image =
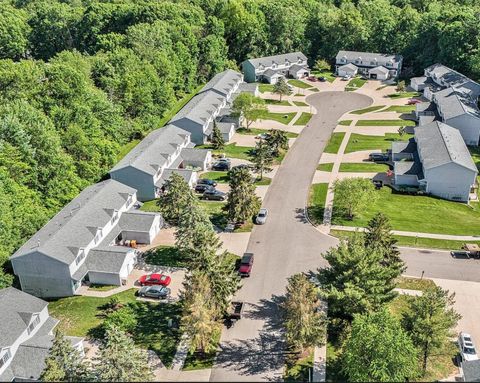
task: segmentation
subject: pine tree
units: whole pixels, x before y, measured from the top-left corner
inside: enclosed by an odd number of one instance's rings
[[[158,200],[157,204],[164,219],[171,225],[177,225],[179,217],[183,212],[189,209],[197,200],[188,184],[180,174],[172,173],[169,179],[165,182],[164,186],[165,192]]]
[[[395,279],[400,275],[397,268],[390,268],[383,265],[383,255],[376,249],[366,249],[363,237],[360,233],[356,233],[347,241],[343,241],[336,247],[328,251],[324,257],[329,263],[329,267],[319,270],[318,278],[322,286],[322,294],[328,299],[329,307],[329,313],[332,317],[352,320],[355,314],[361,314],[377,310],[384,304],[392,300],[397,295],[393,290],[395,286]]]
[[[292,92],[290,88],[284,78],[285,77],[280,77],[273,87],[272,93],[277,94],[279,95],[280,99],[281,102],[282,100],[282,96],[292,94]]]
[[[116,327],[112,326],[105,330],[105,337],[99,349],[99,353],[94,362],[94,373],[96,380],[103,381],[117,382],[134,381],[147,381],[152,380],[153,374],[151,366],[149,365],[147,352],[138,348],[130,337]]]
[[[411,301],[408,308],[403,315],[403,325],[420,351],[422,358],[422,368],[424,374],[426,372],[429,357],[434,353],[442,349],[454,334],[454,329],[458,321],[462,317],[453,309],[455,294],[450,294],[436,285],[435,287],[424,291],[422,295]]]
[[[275,158],[279,155],[281,150],[288,150],[289,146],[288,145],[288,140],[287,133],[281,130],[277,129],[271,129],[268,133],[266,140],[265,140],[272,152],[272,154]]]
[[[384,257],[383,264],[387,267],[397,269],[399,274],[403,273],[406,269],[405,264],[400,257],[400,253],[396,245],[397,241],[392,234],[391,230],[392,230],[388,217],[382,213],[378,213],[369,221],[365,235],[365,246],[371,249],[375,249],[382,253]]]
[[[213,128],[211,142],[214,149],[219,150],[223,149],[225,145],[225,141],[216,121],[215,119],[213,122]]]
[[[60,332],[56,331],[52,346],[49,352],[49,355],[46,360],[46,366],[40,377],[40,381],[62,381],[71,382],[84,380],[87,376],[87,371],[86,367],[82,362],[80,353],[73,347],[68,339]]]
[[[268,172],[272,170],[273,159],[272,152],[271,148],[261,138],[257,143],[255,149],[254,155],[252,157],[252,161],[254,165],[254,171],[260,175],[260,180],[262,180],[264,172]]]
[[[230,191],[228,194],[227,202],[224,209],[226,210],[229,220],[236,223],[243,223],[252,218],[258,211],[260,207],[260,200],[255,193],[255,187],[252,178],[248,169],[244,168],[237,168],[229,172],[230,182],[229,180]]]
[[[305,348],[320,345],[324,342],[325,338],[326,320],[325,314],[318,309],[320,304],[316,287],[310,282],[304,274],[296,274],[288,279],[286,298],[283,305],[285,316],[286,339],[289,346],[296,350],[303,352]]]

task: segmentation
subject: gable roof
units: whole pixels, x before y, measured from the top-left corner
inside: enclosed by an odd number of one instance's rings
[[[257,68],[261,65],[268,67],[275,63],[276,65],[284,64],[287,59],[291,64],[296,63],[301,59],[301,60],[307,61],[307,58],[302,52],[296,51],[298,52],[294,52],[276,55],[257,58],[248,59],[244,61],[249,63],[255,67],[253,68]]]
[[[0,290],[0,348],[11,346],[26,329],[33,314],[41,312],[48,304],[48,303],[38,298],[11,287]]]
[[[190,133],[178,127],[171,125],[166,126],[155,130],[150,133],[139,143],[121,160],[109,171],[111,173],[127,167],[133,167],[153,176],[159,168],[167,162],[169,156],[175,153],[177,149],[186,139]]]
[[[382,66],[378,66],[369,70],[370,73],[377,73],[388,74],[389,72],[389,71],[386,67]]]
[[[75,198],[69,203],[12,255],[12,259],[37,251],[66,264],[70,264],[76,257],[79,249],[84,247],[94,239],[98,227],[104,227],[111,219],[115,210],[119,210],[126,202],[129,196],[136,193],[135,189],[114,180],[110,179],[87,187]]]
[[[171,119],[170,123],[175,125],[178,120],[185,118],[197,123],[203,125],[220,106],[224,100],[225,97],[213,91],[208,91],[197,94]]]
[[[358,67],[355,65],[351,63],[347,64],[346,64],[339,67],[339,70],[354,72],[358,70]]]
[[[450,163],[454,163],[477,173],[477,169],[471,157],[467,147],[459,131],[448,125],[438,121],[433,122],[414,129],[418,152],[420,153],[424,169],[430,169]]]
[[[242,74],[230,69],[224,71],[217,74],[201,89],[199,93],[210,91],[216,92],[222,96],[226,97],[231,91],[236,84],[242,81]]]
[[[434,93],[435,101],[441,110],[444,118],[447,119],[453,118],[465,114],[469,114],[478,118],[480,118],[480,112],[475,101],[471,98],[469,94],[462,91],[461,88],[453,87],[449,87]]]
[[[468,95],[474,98],[480,97],[480,84],[476,82],[464,75],[440,63],[436,63],[426,68],[426,72],[437,79],[442,81],[449,86],[456,88],[460,92]]]
[[[336,61],[342,58],[346,58],[348,60],[355,60],[361,57],[362,61],[374,61],[376,60],[381,62],[385,62],[390,61],[393,63],[397,63],[401,61],[403,56],[397,55],[381,53],[366,52],[350,51],[340,50],[336,56]]]

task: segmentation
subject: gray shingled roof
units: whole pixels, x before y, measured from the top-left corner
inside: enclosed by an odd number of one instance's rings
[[[38,298],[11,287],[0,290],[0,349],[4,347],[11,346],[25,330],[27,327],[33,314],[41,312],[48,304],[48,303]]]
[[[476,99],[480,94],[480,84],[472,80],[466,76],[442,64],[438,63],[430,66],[426,68],[426,71],[430,73],[431,76],[436,75],[437,80],[441,80],[445,82],[449,86],[457,88],[460,91],[464,93],[469,94]]]
[[[303,65],[295,64],[289,68],[289,71],[296,72],[300,71],[301,70],[308,70],[308,68],[306,64]]]
[[[412,138],[407,141],[396,141],[392,142],[392,153],[397,153],[395,154],[402,153],[407,153],[412,154],[416,152],[417,148],[416,142],[415,142],[413,138]]]
[[[435,100],[442,112],[445,119],[448,119],[467,114],[480,118],[480,112],[475,102],[468,93],[463,92],[460,88],[450,87],[434,93]]]
[[[461,363],[461,367],[463,372],[464,380],[466,382],[480,382],[480,360],[474,360],[472,361],[465,361]]]
[[[225,98],[216,92],[210,91],[212,92],[206,92],[200,93],[193,97],[171,120],[170,123],[175,125],[178,120],[185,118],[197,123],[203,125],[220,106]]]
[[[394,162],[394,173],[397,175],[415,175],[420,180],[424,178],[422,168],[421,162],[417,160],[418,161],[398,161]]]
[[[121,216],[118,224],[123,231],[149,232],[152,227],[154,221],[158,214],[151,212],[145,212],[138,210],[131,210],[124,213]]]
[[[301,52],[293,52],[289,53],[276,55],[258,58],[249,59],[245,61],[252,64],[256,69],[261,65],[268,67],[274,63],[278,65],[283,65],[286,59],[291,63],[298,63],[298,60],[301,59],[307,61],[307,57]]]
[[[89,253],[86,261],[86,265],[89,271],[103,272],[110,273],[119,273],[124,263],[126,257],[129,251],[130,253],[134,249],[125,247],[117,246],[112,246],[110,247],[105,247],[92,249]]]
[[[358,67],[355,65],[351,63],[347,64],[346,64],[339,67],[339,70],[348,71],[354,72],[358,70]]]
[[[369,72],[372,73],[379,72],[384,74],[388,74],[389,72],[389,71],[386,67],[382,66],[377,66],[377,67],[370,69]]]
[[[243,92],[256,93],[256,92],[258,89],[258,84],[254,83],[248,83],[242,82],[240,85],[238,90],[236,91],[240,93]]]
[[[84,247],[94,239],[98,227],[104,227],[111,219],[115,210],[119,210],[126,202],[129,196],[134,194],[137,190],[111,179],[87,187],[35,234],[14,254],[12,258],[20,257],[33,251],[38,251],[63,263],[70,264],[78,254],[78,249]]]
[[[181,152],[181,157],[186,161],[205,161],[208,155],[209,151],[208,149],[183,148]],[[221,130],[221,124],[224,124],[220,122],[216,124],[219,126],[220,132]]]
[[[242,74],[230,69],[224,71],[217,74],[201,89],[199,93],[210,91],[214,91],[218,93],[222,96],[226,97],[228,93],[230,93],[233,88],[238,82],[242,81]]]
[[[462,137],[458,130],[448,125],[438,121],[418,127],[414,128],[415,137],[417,144],[417,148],[421,156],[424,169],[429,169],[450,163],[455,163],[461,166],[476,172],[477,169],[473,161]]]
[[[336,56],[336,60],[346,57],[347,60],[355,60],[361,57],[362,61],[375,61],[375,59],[380,62],[386,62],[391,60],[393,63],[398,62],[402,59],[402,55],[394,55],[381,53],[365,52],[352,51],[348,51],[340,50]]]
[[[410,79],[410,82],[411,86],[413,84],[421,85],[419,84],[425,84],[427,80],[427,77],[425,76],[422,76],[418,77],[414,77]]]
[[[169,155],[173,155],[178,146],[184,143],[185,139],[190,133],[178,127],[171,125],[166,126],[155,130],[150,133],[120,161],[109,171],[111,173],[123,168],[131,166],[153,176],[159,167],[163,166],[167,161]]]
[[[186,169],[165,169],[165,170],[162,174],[162,175],[155,185],[160,188],[170,177],[173,172],[182,176],[186,182],[190,182],[192,178],[194,172],[192,170]]]

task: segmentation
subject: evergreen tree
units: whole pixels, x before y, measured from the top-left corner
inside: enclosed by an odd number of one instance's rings
[[[392,230],[388,217],[382,213],[378,213],[369,221],[365,235],[365,246],[370,249],[377,250],[384,256],[383,265],[390,268],[397,269],[399,274],[403,273],[406,269],[405,264],[400,257],[400,253],[396,245],[397,241],[392,234],[391,230]]]
[[[68,339],[60,332],[56,330],[54,340],[48,356],[46,360],[46,367],[42,373],[40,379],[42,381],[60,381],[71,382],[84,380],[87,376],[87,371],[86,367],[82,362],[80,353],[73,347]]]
[[[349,380],[355,382],[396,382],[407,381],[417,375],[417,352],[408,335],[402,328],[398,320],[393,317],[385,308],[380,311],[361,315],[356,315],[344,346],[344,353],[342,357],[342,370]]]
[[[305,348],[320,345],[324,342],[325,338],[326,320],[325,314],[319,310],[320,303],[317,289],[307,278],[304,274],[295,274],[288,279],[286,298],[283,305],[285,316],[286,339],[289,346],[296,350],[303,352]]]
[[[328,299],[329,307],[329,314],[336,318],[341,318],[350,321],[355,314],[361,314],[379,309],[383,304],[392,300],[397,295],[393,290],[395,286],[395,279],[400,275],[397,268],[385,267],[383,263],[384,255],[377,250],[366,248],[362,235],[356,233],[347,241],[343,241],[336,247],[328,251],[324,257],[329,262],[329,267],[319,270],[318,278],[322,286],[322,294]]]
[[[287,134],[285,131],[277,129],[272,129],[268,131],[268,135],[265,141],[271,149],[273,157],[277,157],[279,155],[281,150],[288,150],[289,146],[288,145],[288,139]]]
[[[213,128],[211,142],[214,149],[219,150],[223,149],[225,145],[225,141],[216,121],[215,119],[213,122]]]
[[[404,92],[406,89],[406,85],[404,80],[399,80],[401,81],[398,81],[396,89],[399,92]]]
[[[188,210],[196,203],[197,199],[188,184],[181,175],[174,172],[164,184],[164,192],[160,197],[157,203],[164,219],[171,225],[178,225],[179,216],[185,211]]]
[[[132,339],[116,327],[112,326],[105,330],[105,338],[100,346],[98,355],[94,360],[94,373],[96,380],[103,381],[117,382],[138,381],[147,381],[152,380],[153,376],[152,369],[148,361],[148,355],[146,351],[139,348],[135,345]]]
[[[280,99],[281,102],[282,100],[282,96],[292,94],[292,90],[291,90],[284,77],[280,77],[273,87],[272,93],[277,94],[279,95]]]
[[[264,142],[261,138],[256,144],[254,155],[252,157],[252,161],[254,165],[254,171],[260,175],[260,180],[262,180],[264,172],[268,172],[272,170],[271,165],[273,164],[273,160],[272,151],[268,144]]]
[[[230,191],[228,194],[227,202],[224,209],[226,210],[229,220],[236,223],[243,223],[252,218],[258,211],[260,207],[260,199],[255,193],[255,187],[252,178],[248,169],[244,168],[237,168],[229,172],[229,181]]]
[[[419,349],[422,359],[422,368],[424,374],[426,372],[429,357],[434,353],[441,350],[454,335],[454,329],[458,321],[462,317],[453,309],[455,294],[449,294],[449,292],[437,286],[427,290],[420,296],[409,302],[409,308],[403,315],[403,325],[411,337],[415,346]]]

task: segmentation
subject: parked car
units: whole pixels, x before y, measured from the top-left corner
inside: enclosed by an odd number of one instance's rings
[[[459,340],[458,341],[460,350],[460,354],[462,361],[470,361],[477,360],[479,359],[477,355],[476,351],[471,335],[467,333],[462,332],[459,336]]]
[[[159,299],[165,299],[169,297],[171,292],[170,288],[168,288],[164,286],[144,286],[138,291],[138,295],[141,297],[149,297]]]
[[[235,323],[237,321],[241,319],[243,314],[244,307],[244,303],[241,301],[232,301],[229,308],[224,316],[225,321],[228,328],[232,327]]]
[[[455,250],[450,252],[451,256],[455,258],[472,258],[476,259],[480,258],[480,247],[476,244],[467,244],[469,243],[462,245],[462,250]]]
[[[388,161],[389,159],[389,158],[388,154],[384,153],[370,153],[369,156],[369,160],[372,161],[377,162]]]
[[[227,157],[221,157],[217,159],[217,162],[225,162],[230,164],[231,163],[231,159]]]
[[[262,133],[255,136],[257,137],[255,138],[260,139],[264,139],[262,140],[266,139],[271,135],[267,133]]]
[[[230,162],[224,161],[216,161],[212,166],[212,170],[221,171],[229,171],[231,167],[231,166]]]
[[[327,80],[327,78],[323,76],[319,77],[318,76],[318,80],[321,82],[326,82]]]
[[[314,82],[316,82],[318,80],[317,77],[313,76],[311,76],[307,77],[308,80]]]
[[[258,213],[255,220],[257,224],[261,225],[266,223],[266,221],[268,214],[268,210],[265,208],[261,208]]]
[[[138,279],[141,286],[145,286],[158,285],[167,286],[169,285],[171,281],[171,277],[167,275],[163,274],[157,274],[153,273],[155,274],[150,274],[144,275]]]
[[[215,190],[215,188],[213,186],[205,184],[197,184],[195,187],[195,192],[199,193],[203,193],[208,190]]]
[[[199,184],[203,184],[215,187],[216,185],[217,187],[217,182],[213,181],[215,180],[207,179],[203,179],[201,178],[197,180],[197,185]]]
[[[254,257],[253,253],[244,253],[244,254],[241,259],[239,271],[239,273],[241,277],[249,277],[252,270],[253,265]]]
[[[342,77],[343,82],[344,81],[347,81],[351,79],[351,76],[350,75],[346,75]]]
[[[417,99],[409,99],[407,103],[409,105],[414,105],[422,102],[421,100]]]
[[[206,200],[210,200],[223,201],[226,199],[226,193],[220,191],[215,189],[207,189],[203,194],[202,198]]]

